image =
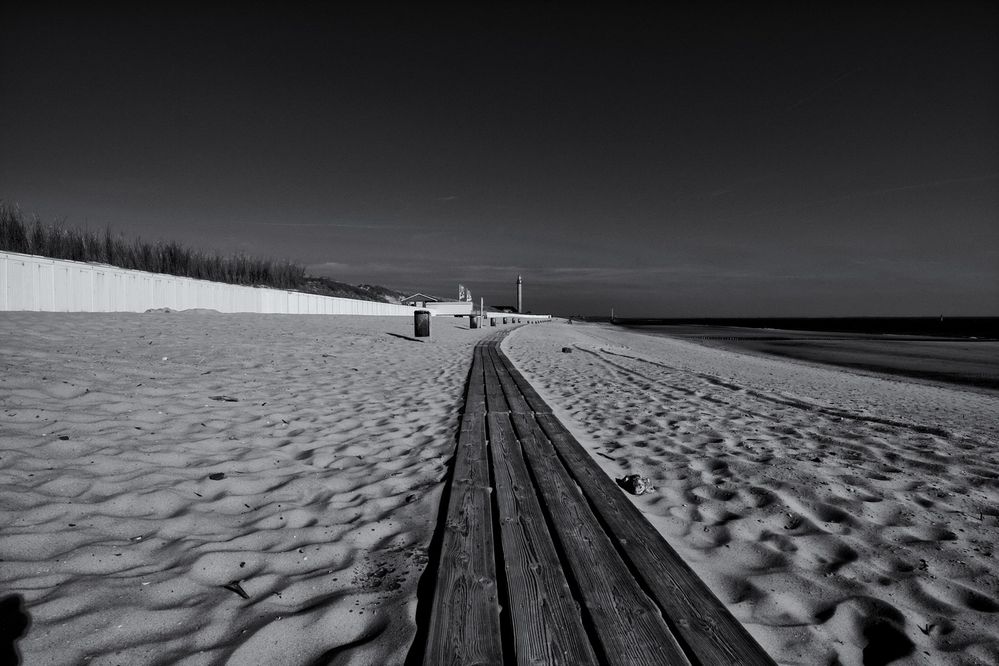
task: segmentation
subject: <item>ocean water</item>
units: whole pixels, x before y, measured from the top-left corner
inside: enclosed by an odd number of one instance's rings
[[[999,320],[988,318],[961,321],[945,326],[937,320],[915,319],[905,321],[867,318],[860,320],[790,320],[796,328],[711,324],[627,325],[630,330],[644,334],[669,336],[740,351],[777,356],[852,369],[999,392],[999,336],[990,336]],[[753,320],[752,323],[784,323],[789,320]],[[957,334],[970,333],[979,335],[964,337]]]

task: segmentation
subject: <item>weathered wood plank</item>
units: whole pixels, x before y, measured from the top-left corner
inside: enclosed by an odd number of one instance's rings
[[[487,420],[501,535],[503,564],[505,569],[517,664],[536,666],[547,664],[585,665],[598,663],[584,628],[579,608],[573,598],[512,426],[507,415],[488,414]]]
[[[495,345],[486,345],[483,356],[484,363],[492,363],[510,410],[513,413],[529,414],[533,411],[500,359],[498,350]]]
[[[729,664],[769,665],[775,663],[638,510],[556,418],[549,414],[538,414],[536,419],[585,494],[590,500],[644,583],[682,640],[702,664]]]
[[[485,342],[476,346],[477,353],[481,353],[484,370],[487,410],[491,413],[503,413],[509,411],[509,407],[505,397],[495,368],[488,354],[486,346],[489,343]]]
[[[537,484],[539,493],[551,517],[556,536],[578,586],[580,595],[591,620],[590,627],[602,649],[603,663],[624,665],[645,664],[689,664],[657,607],[642,590],[590,509],[586,500],[532,417],[520,414],[511,417]]]
[[[469,373],[466,396],[464,407],[465,413],[469,413],[484,414],[486,409],[485,400],[485,390],[483,368],[483,356],[482,349],[477,345],[473,353],[473,359],[471,368]]]
[[[535,413],[552,413],[551,408],[541,397],[534,388],[519,371],[502,351],[497,343],[495,348],[498,353],[499,359],[507,371],[510,377],[515,383],[520,390],[525,399]]]
[[[466,412],[463,417],[456,454],[447,515],[441,550],[424,662],[428,666],[471,664],[503,664],[503,657],[495,563],[488,462],[486,447],[485,419],[483,415]]]

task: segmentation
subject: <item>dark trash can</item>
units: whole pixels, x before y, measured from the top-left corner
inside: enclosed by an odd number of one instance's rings
[[[427,310],[417,310],[414,314],[414,337],[428,337],[431,335],[430,326],[431,313]]]

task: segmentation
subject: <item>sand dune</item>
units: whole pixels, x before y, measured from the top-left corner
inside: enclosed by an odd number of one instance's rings
[[[999,397],[989,393],[882,378],[698,346],[689,342],[639,335],[604,325],[528,327],[505,340],[503,348],[610,476],[638,473],[651,478],[656,492],[633,498],[642,511],[774,657],[785,664],[872,664],[892,662],[926,664],[999,663],[999,457]]]
[[[5,313],[0,316],[0,594],[21,594],[33,624],[19,644],[27,664],[217,664],[400,663],[415,632],[415,592],[434,525],[446,460],[450,457],[475,333],[459,329],[456,319],[435,320],[433,341],[422,344],[410,339],[412,322],[406,318],[156,313],[142,315]]]

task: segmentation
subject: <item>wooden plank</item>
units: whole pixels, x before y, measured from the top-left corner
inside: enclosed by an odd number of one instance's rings
[[[463,416],[452,479],[449,504],[441,550],[424,662],[428,666],[471,664],[503,664],[503,657],[495,563],[488,462],[486,453],[485,420],[483,415],[466,412]]]
[[[483,356],[486,363],[492,363],[510,410],[513,413],[529,414],[533,411],[514,381],[506,367],[499,359],[499,353],[494,345],[487,345]]]
[[[485,402],[485,392],[483,368],[483,355],[481,350],[477,344],[473,354],[473,359],[471,368],[469,374],[464,409],[465,413],[470,413],[484,414],[486,409]]]
[[[599,664],[584,628],[579,608],[573,598],[524,460],[509,417],[505,414],[491,414],[487,416],[502,545],[502,558],[505,571],[517,664],[528,665],[557,664]]]
[[[510,377],[518,387],[527,402],[535,413],[552,413],[551,408],[541,397],[534,388],[511,362],[502,351],[497,343],[496,348],[500,361],[507,370]]]
[[[685,562],[680,557],[556,418],[549,414],[537,414],[537,421],[621,548],[626,554],[647,589],[668,618],[682,641],[687,645],[699,662],[706,664],[737,663],[755,665],[768,665],[774,662]]]
[[[480,343],[476,348],[477,353],[482,353],[483,360],[486,394],[486,403],[488,412],[493,413],[501,413],[508,412],[509,408],[495,369],[491,361],[485,348],[487,343]]]
[[[642,590],[590,509],[584,496],[561,463],[533,418],[520,414],[511,417],[537,484],[538,491],[550,515],[557,539],[579,588],[579,592],[590,619],[589,625],[602,649],[603,663],[627,665],[640,664],[690,664],[656,606]]]

